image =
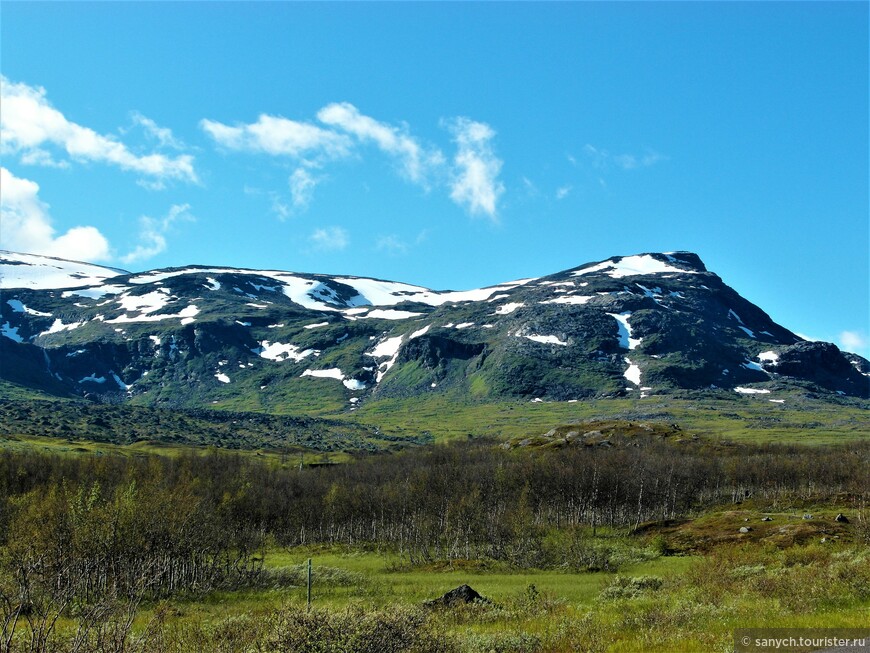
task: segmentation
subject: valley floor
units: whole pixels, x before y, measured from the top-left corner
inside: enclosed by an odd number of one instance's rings
[[[751,508],[715,510],[680,525],[647,524],[642,535],[611,531],[587,536],[609,547],[612,571],[571,571],[555,569],[520,569],[492,561],[454,560],[448,563],[410,565],[398,554],[343,546],[272,548],[265,555],[263,577],[256,587],[143,603],[132,613],[121,607],[92,620],[63,618],[57,624],[53,650],[170,652],[211,651],[385,652],[396,651],[459,653],[564,653],[576,651],[680,653],[734,650],[734,630],[745,628],[829,628],[866,630],[870,619],[870,549],[850,525],[837,530],[833,515],[839,506],[814,506],[775,511]],[[756,529],[757,525],[811,522],[800,543],[777,546]],[[434,608],[424,608],[425,602],[467,583],[488,601]],[[307,560],[312,559],[312,607],[306,608]],[[703,548],[689,555],[668,549],[671,544]],[[751,532],[732,537],[741,524],[751,524]],[[818,515],[814,521],[802,519],[810,508]],[[705,537],[714,531],[729,536],[718,539]],[[760,522],[761,517],[773,515],[773,522]]]
[[[669,653],[735,651],[734,631],[749,628],[868,629],[870,610],[870,443],[861,429],[834,444],[811,426],[811,410],[782,416],[806,422],[807,447],[794,432],[787,444],[709,436],[660,419],[648,423],[614,416],[591,421],[560,420],[546,405],[515,409],[513,431],[499,440],[438,433],[438,444],[375,455],[346,455],[344,465],[280,452],[243,452],[146,441],[131,445],[20,435],[0,441],[0,653],[519,653],[618,652]],[[426,604],[467,583],[487,600],[446,606]],[[840,428],[867,417],[851,408],[842,412]],[[307,606],[307,561],[312,560],[312,604]],[[394,412],[394,424],[429,417]],[[469,411],[468,427],[494,417]],[[747,405],[734,403],[734,416]]]

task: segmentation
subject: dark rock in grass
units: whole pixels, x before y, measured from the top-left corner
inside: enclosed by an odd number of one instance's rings
[[[836,523],[837,522],[844,523],[850,523],[850,521],[846,516],[839,512],[835,518]]]
[[[424,606],[432,608],[441,607],[453,607],[460,605],[474,603],[490,603],[490,601],[481,595],[467,584],[463,584],[438,598],[424,602]]]
[[[751,527],[743,526],[745,527],[741,527],[739,530],[740,533],[748,533],[753,530],[752,529]]]
[[[771,517],[767,516],[766,516],[761,519],[762,522],[770,522],[774,520]]]

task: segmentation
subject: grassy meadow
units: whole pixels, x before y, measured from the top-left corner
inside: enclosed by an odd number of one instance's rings
[[[865,407],[846,399],[838,406],[796,394],[784,405],[756,397],[619,399],[589,402],[488,404],[434,397],[384,400],[314,423],[324,434],[354,427],[346,449],[321,449],[320,441],[275,447],[275,434],[265,435],[250,449],[221,447],[244,414],[233,412],[229,427],[206,421],[215,441],[179,431],[202,418],[183,415],[164,420],[159,412],[141,410],[137,433],[154,426],[154,436],[135,440],[96,431],[102,420],[117,427],[133,420],[133,413],[51,411],[41,403],[38,422],[52,427],[45,435],[7,423],[0,444],[0,651],[57,653],[326,652],[508,653],[732,651],[734,629],[758,627],[863,628],[870,622],[870,426]],[[428,602],[466,583],[487,600],[451,606],[426,606]],[[309,558],[313,566],[312,606],[307,606],[306,570]],[[30,414],[7,406],[10,415]]]

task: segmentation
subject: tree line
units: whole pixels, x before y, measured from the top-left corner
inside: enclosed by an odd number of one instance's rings
[[[123,608],[131,619],[140,600],[244,586],[258,581],[265,547],[325,544],[384,547],[415,563],[460,559],[492,559],[519,566],[558,566],[583,569],[608,568],[608,557],[593,537],[599,529],[635,528],[646,521],[682,518],[714,505],[755,497],[767,501],[870,499],[870,442],[824,447],[718,444],[647,437],[617,438],[596,446],[506,449],[489,440],[464,441],[360,458],[343,465],[301,468],[252,455],[213,450],[176,456],[63,455],[32,451],[0,453],[0,604],[3,618],[0,650],[8,650],[17,626],[26,622],[32,650],[41,650],[61,615],[78,615],[80,624],[107,623],[96,616]]]
[[[509,557],[516,542],[533,532],[576,527],[635,527],[645,521],[677,518],[716,504],[740,501],[749,496],[764,499],[824,499],[837,495],[866,496],[870,488],[870,443],[857,442],[842,446],[814,447],[765,445],[724,445],[635,438],[602,446],[506,450],[487,440],[467,441],[359,458],[352,463],[323,467],[282,465],[250,455],[216,451],[178,456],[56,455],[32,451],[0,454],[0,544],[8,546],[25,536],[43,552],[66,541],[87,551],[100,550],[119,556],[146,549],[165,556],[167,590],[203,583],[215,573],[202,567],[251,554],[269,536],[282,545],[326,543],[387,545],[422,559],[488,557],[498,559]],[[188,557],[197,560],[176,571],[168,561]]]

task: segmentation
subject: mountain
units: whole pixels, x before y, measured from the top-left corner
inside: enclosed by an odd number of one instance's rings
[[[642,397],[688,391],[760,394],[776,402],[781,393],[795,389],[865,398],[870,394],[870,362],[827,343],[806,341],[779,325],[708,270],[696,253],[680,252],[619,256],[542,277],[466,291],[437,291],[409,284],[358,277],[196,266],[136,273],[33,255],[0,252],[0,377],[10,384],[54,395],[134,404],[317,415],[348,411],[375,399],[456,392],[475,400],[573,401],[596,397]]]

